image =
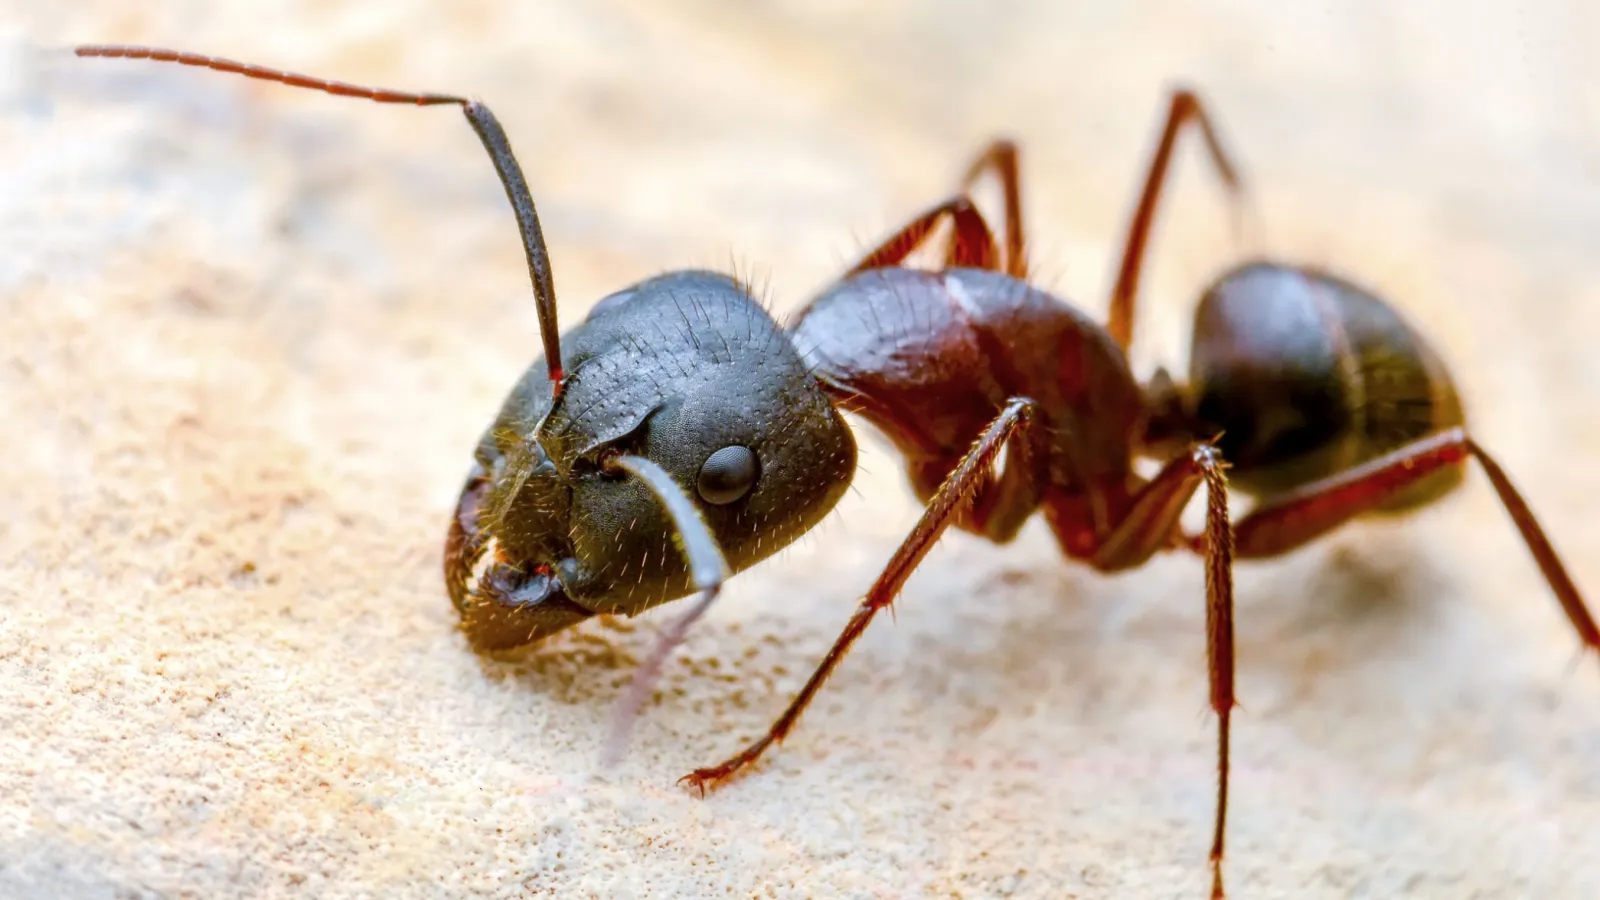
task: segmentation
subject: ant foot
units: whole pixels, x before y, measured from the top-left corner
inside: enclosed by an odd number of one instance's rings
[[[715,766],[698,769],[678,780],[678,784],[684,784],[698,790],[701,797],[714,790],[756,761],[775,739],[769,734],[729,759]]]
[[[679,779],[677,783],[698,791],[700,797],[705,797],[709,791],[715,790],[720,784],[731,772],[723,771],[721,767],[699,769]]]

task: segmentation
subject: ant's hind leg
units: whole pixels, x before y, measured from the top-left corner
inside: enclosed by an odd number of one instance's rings
[[[1529,506],[1501,467],[1459,427],[1416,440],[1390,453],[1301,488],[1291,494],[1266,500],[1238,523],[1235,529],[1236,552],[1240,558],[1277,556],[1297,549],[1446,468],[1474,457],[1479,462],[1547,582],[1586,648],[1600,653],[1600,628]]]

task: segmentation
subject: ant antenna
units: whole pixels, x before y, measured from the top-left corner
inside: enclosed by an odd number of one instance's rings
[[[630,683],[614,710],[608,735],[602,754],[602,765],[610,766],[620,761],[633,723],[657,680],[666,659],[683,640],[692,626],[714,603],[723,584],[731,575],[716,540],[704,520],[683,490],[661,466],[644,457],[622,454],[610,458],[604,465],[607,469],[624,471],[640,480],[657,496],[677,526],[679,547],[688,564],[692,581],[700,593],[693,606],[664,632],[649,656],[638,666]]]
[[[553,398],[561,397],[564,381],[555,295],[548,253],[530,190],[503,128],[488,107],[475,100],[447,94],[406,92],[356,85],[199,54],[137,46],[87,45],[74,48],[78,57],[144,59],[205,68],[324,92],[332,95],[365,99],[380,103],[424,106],[454,104],[459,105],[490,157],[517,218],[534,295]]]

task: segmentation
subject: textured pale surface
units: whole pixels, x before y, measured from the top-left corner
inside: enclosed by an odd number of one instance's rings
[[[1207,275],[1247,248],[1337,265],[1388,291],[1452,359],[1480,433],[1526,490],[1583,584],[1599,592],[1600,306],[1600,104],[1593,4],[1347,3],[1269,15],[1265,3],[1016,3],[1004,17],[952,2],[518,4],[391,2],[6,3],[0,143],[0,410],[7,456],[0,477],[0,896],[26,898],[320,896],[1202,897],[1212,807],[1213,725],[1205,706],[1200,566],[1177,556],[1115,580],[1064,567],[1038,524],[1004,550],[959,537],[938,548],[891,621],[875,626],[771,764],[704,802],[672,783],[768,724],[916,515],[896,462],[870,438],[859,485],[828,524],[776,561],[739,579],[676,661],[619,771],[593,771],[609,706],[663,617],[632,628],[595,626],[509,661],[478,660],[455,634],[437,568],[443,526],[477,434],[538,344],[510,215],[470,133],[454,111],[381,108],[152,64],[72,60],[40,49],[81,40],[167,43],[367,82],[479,94],[502,115],[536,187],[569,323],[602,293],[669,266],[738,264],[790,311],[868,241],[943,191],[968,153],[1000,129],[1022,139],[1035,256],[1049,284],[1100,311],[1111,258],[1167,81],[1184,76],[1207,90],[1251,175],[1265,228],[1241,248],[1190,155],[1149,276],[1139,366],[1180,359],[1190,301]],[[1587,897],[1600,877],[1600,674],[1592,659],[1573,669],[1575,641],[1480,475],[1457,498],[1416,520],[1353,528],[1286,561],[1239,571],[1239,694],[1229,875],[1237,897]]]

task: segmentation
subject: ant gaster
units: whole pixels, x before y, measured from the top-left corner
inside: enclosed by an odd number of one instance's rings
[[[464,98],[359,87],[200,55],[144,48],[95,46],[78,55],[169,60],[385,103],[460,106],[492,159],[520,225],[544,346],[480,442],[445,544],[444,575],[468,642],[483,652],[531,644],[597,614],[633,614],[697,592],[700,598],[663,636],[620,703],[614,742],[645,697],[660,665],[729,577],[787,546],[831,511],[855,472],[856,446],[840,410],[860,415],[883,431],[907,460],[911,484],[927,508],[804,688],[765,735],[728,760],[684,777],[703,792],[745,768],[785,735],[848,649],[950,525],[1005,544],[1040,510],[1067,556],[1107,573],[1137,567],[1167,548],[1186,548],[1205,555],[1210,700],[1219,722],[1219,783],[1212,851],[1212,894],[1220,896],[1234,676],[1231,562],[1284,554],[1363,514],[1406,510],[1436,500],[1460,484],[1467,458],[1477,458],[1587,649],[1600,649],[1600,631],[1532,514],[1503,471],[1469,436],[1451,377],[1418,333],[1374,293],[1327,272],[1257,260],[1226,271],[1201,295],[1187,383],[1161,372],[1141,385],[1126,361],[1140,265],[1176,136],[1193,121],[1236,202],[1242,183],[1195,94],[1176,90],[1128,235],[1106,327],[1027,282],[1015,145],[998,140],[975,160],[958,194],[914,218],[781,329],[741,282],[713,272],[684,270],[651,278],[601,300],[579,326],[559,334],[551,270],[533,201],[504,131],[486,106]],[[989,171],[1001,178],[1005,215],[999,243],[967,193]],[[930,272],[902,265],[945,222],[952,228],[942,267]],[[1184,535],[1179,516],[1203,482],[1208,500],[1204,534]],[[1226,470],[1257,503],[1235,526],[1227,508]],[[1141,456],[1162,462],[1153,478],[1135,473]]]

